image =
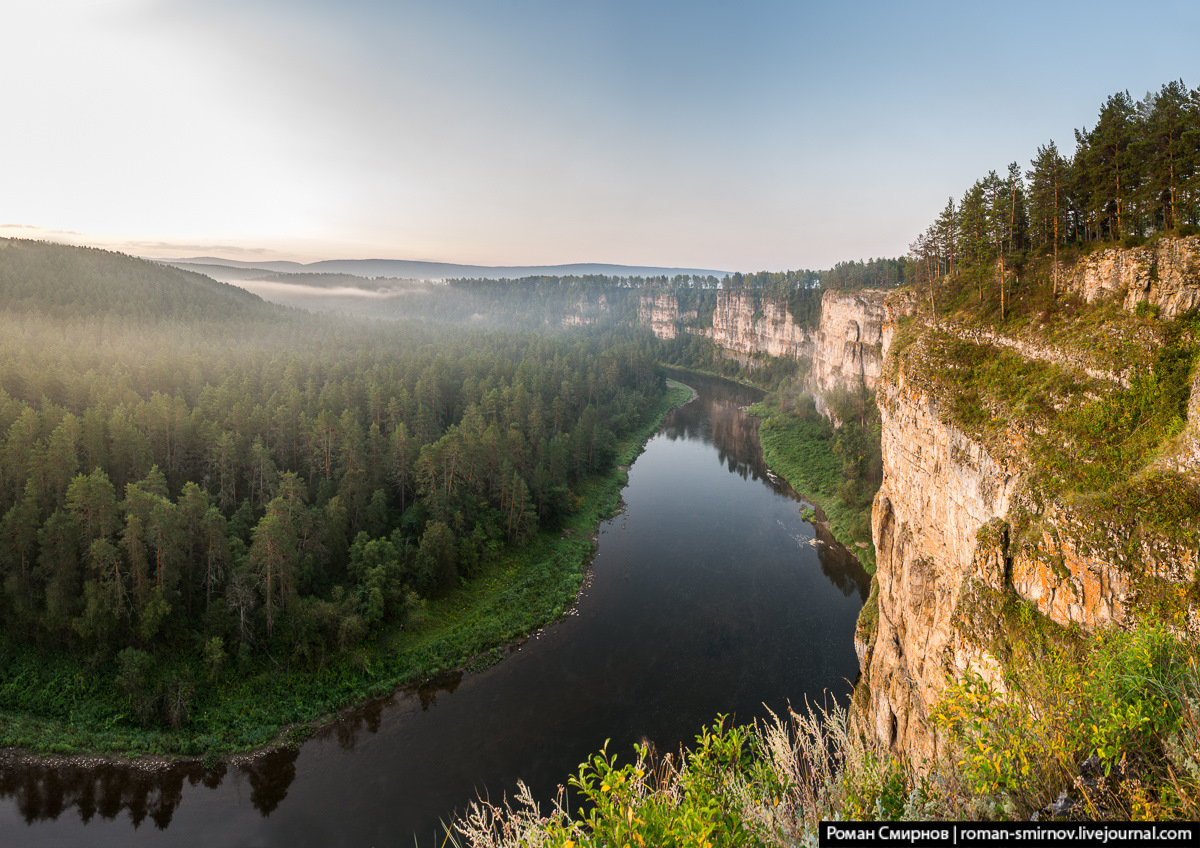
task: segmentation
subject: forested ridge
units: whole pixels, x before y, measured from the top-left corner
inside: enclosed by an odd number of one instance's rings
[[[489,570],[541,529],[556,527],[574,512],[589,476],[611,467],[615,442],[640,426],[660,400],[665,387],[648,343],[611,332],[552,337],[318,316],[276,307],[229,286],[116,254],[32,243],[5,243],[0,248],[0,613],[8,651],[76,656],[88,674],[111,681],[129,707],[125,718],[109,713],[108,721],[185,725],[198,685],[265,657],[282,669],[320,669],[423,612],[425,604]],[[0,710],[38,711],[39,695],[23,690],[10,665],[0,671]]]
[[[814,328],[819,320],[821,295],[824,290],[854,291],[864,288],[896,287],[909,279],[907,258],[840,262],[828,270],[765,271],[725,275],[619,276],[598,274],[567,276],[534,276],[512,279],[462,278],[439,283],[391,278],[363,278],[345,274],[277,273],[244,282],[249,288],[261,284],[264,294],[276,302],[315,311],[330,311],[377,317],[418,319],[453,325],[500,329],[524,329],[550,333],[574,326],[636,326],[643,299],[668,293],[677,299],[681,312],[696,312],[688,325],[700,330],[711,325],[719,291],[733,291],[785,304],[798,324]]]
[[[983,279],[999,279],[1002,285],[992,298],[1003,314],[1022,273],[1029,257],[1052,256],[1056,265],[1100,244],[1120,242],[1132,247],[1146,238],[1168,232],[1184,235],[1200,233],[1200,88],[1190,91],[1182,81],[1173,81],[1135,101],[1126,90],[1110,96],[1101,107],[1094,127],[1075,130],[1075,150],[1067,156],[1053,140],[1038,149],[1025,170],[1014,160],[1002,175],[993,170],[972,184],[957,202],[951,197],[940,215],[910,246],[913,280],[927,282],[957,272],[957,278],[979,284],[979,301],[987,301]],[[1052,272],[1044,274],[1052,284],[1058,280]]]
[[[691,275],[647,277],[533,277],[514,280],[451,280],[449,295],[429,294],[430,301],[439,305],[431,309],[410,302],[408,307],[441,320],[468,315],[477,320],[528,321],[531,316],[542,326],[575,323],[575,319],[630,324],[636,323],[638,305],[643,297],[669,293],[676,298],[681,312],[697,312],[691,324],[698,328],[711,326],[718,291],[738,291],[785,304],[799,325],[815,328],[820,316],[821,293],[826,290],[851,291],[867,288],[895,287],[906,282],[908,262],[907,258],[845,261],[825,270],[808,269],[731,274],[724,277]]]
[[[281,310],[242,288],[215,281],[206,276],[94,248],[65,249],[59,245],[29,240],[0,239],[0,305],[12,312],[31,311],[42,315],[59,317],[112,315],[127,320],[133,319],[218,321],[259,319],[278,314]]]

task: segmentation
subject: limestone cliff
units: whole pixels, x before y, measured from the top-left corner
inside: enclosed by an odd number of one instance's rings
[[[943,420],[939,401],[925,388],[913,383],[902,373],[882,384],[877,400],[880,406],[885,477],[872,511],[872,534],[877,556],[877,626],[864,640],[862,663],[866,723],[880,740],[915,759],[933,756],[934,750],[928,720],[929,709],[951,673],[979,663],[983,657],[959,656],[954,617],[975,555],[977,530],[994,517],[1006,514],[1013,493],[1014,471],[1011,461],[997,460],[959,429]]]
[[[798,359],[811,355],[812,343],[809,332],[795,322],[784,303],[756,296],[753,292],[737,291],[723,291],[717,294],[717,304],[712,316],[712,326],[703,332],[723,349],[744,355],[763,353],[772,356]]]
[[[876,586],[855,638],[863,673],[855,698],[857,720],[875,739],[919,765],[937,755],[940,744],[930,713],[949,680],[973,671],[1003,689],[1009,645],[1023,634],[1011,615],[1023,608],[1063,628],[1123,626],[1147,611],[1182,631],[1200,632],[1197,604],[1200,537],[1200,368],[1192,369],[1186,425],[1139,472],[1103,492],[1058,492],[1053,474],[1038,466],[1033,445],[1070,441],[1053,430],[1060,412],[1126,390],[1139,365],[1116,371],[1094,367],[1094,357],[1058,338],[1007,337],[950,319],[907,321],[902,328],[903,344],[891,345],[899,324],[895,302],[880,334],[888,347],[877,396],[881,412],[884,479],[874,503],[872,526],[877,558]],[[1156,305],[1163,316],[1178,314],[1198,302],[1200,240],[1165,239],[1154,249],[1111,250],[1088,257],[1063,277],[1087,302],[1113,298],[1133,313],[1140,302]],[[992,396],[963,398],[962,360],[1000,362],[1013,374],[1029,374],[1061,389],[1030,403],[1001,381]],[[1127,321],[1146,336],[1143,362],[1149,362],[1159,345],[1144,317]]]
[[[674,339],[678,334],[681,322],[684,318],[679,309],[676,297],[672,294],[645,295],[639,300],[638,317],[638,324],[649,327],[656,337],[664,339]]]
[[[808,387],[815,393],[823,393],[837,387],[853,386],[862,381],[869,389],[874,390],[882,373],[883,355],[883,330],[887,312],[886,303],[887,293],[876,289],[850,293],[827,291],[823,294],[820,322],[812,338],[812,367]]]
[[[818,396],[837,387],[854,387],[863,382],[873,391],[882,372],[887,292],[875,289],[849,293],[826,291],[822,296],[820,319],[815,329],[801,326],[794,320],[785,303],[760,296],[750,291],[723,291],[718,293],[710,327],[695,327],[697,312],[680,310],[674,294],[663,294],[642,297],[639,305],[638,320],[659,338],[670,339],[682,332],[695,332],[706,336],[730,355],[748,358],[759,354],[812,361],[807,388]]]
[[[1088,304],[1100,299],[1117,299],[1130,311],[1143,303],[1158,308],[1164,317],[1172,317],[1200,306],[1200,235],[1186,238],[1163,238],[1152,247],[1126,248],[1113,248],[1096,252],[1086,257],[1070,269],[1059,272],[1062,289],[1080,294]]]

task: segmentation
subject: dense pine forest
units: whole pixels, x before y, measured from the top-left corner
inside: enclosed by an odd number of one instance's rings
[[[264,657],[281,668],[317,668],[419,615],[425,604],[489,569],[541,529],[558,527],[574,510],[588,476],[612,468],[615,442],[645,422],[665,387],[649,347],[610,331],[551,337],[311,315],[274,305],[208,278],[101,251],[10,240],[0,247],[0,473],[0,619],[9,651],[76,656],[85,669],[113,678],[142,725],[184,724],[195,687],[210,674]]]

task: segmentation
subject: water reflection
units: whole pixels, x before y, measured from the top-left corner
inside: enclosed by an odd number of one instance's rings
[[[276,750],[256,757],[240,767],[239,777],[245,775],[251,787],[250,800],[254,807],[264,816],[269,816],[287,796],[288,790],[296,776],[296,762],[299,752],[298,746]]]
[[[455,692],[464,679],[463,671],[457,671],[420,685],[416,690],[421,704],[422,711],[428,711],[430,707],[436,705],[438,693],[442,691],[449,693]]]
[[[327,738],[331,735],[335,736],[340,749],[347,752],[354,751],[361,730],[365,728],[372,735],[378,733],[382,720],[384,708],[395,703],[395,695],[383,698],[377,699],[353,710],[345,712],[336,722],[323,728],[316,734],[316,738]]]
[[[819,544],[819,561],[822,572],[846,597],[857,591],[861,601],[865,603],[869,595],[870,587],[870,578],[854,554],[839,543],[828,528],[822,523],[816,523],[814,527],[817,540]]]
[[[712,443],[717,450],[717,461],[744,479],[761,479],[767,474],[758,445],[758,420],[743,413],[743,408],[761,398],[761,391],[722,380],[701,377],[683,372],[669,372],[673,378],[685,381],[690,385],[702,384],[703,390],[698,397],[669,413],[664,422],[661,432],[673,441],[699,439]]]
[[[702,390],[696,399],[670,412],[664,422],[662,432],[671,440],[700,439],[711,442],[716,449],[718,461],[743,479],[766,480],[778,492],[802,499],[784,480],[770,472],[763,459],[758,437],[760,419],[744,414],[745,408],[763,397],[761,391],[724,380],[667,369],[672,378]],[[870,578],[854,554],[835,539],[825,522],[825,516],[820,507],[816,507],[817,520],[814,529],[822,572],[847,597],[856,592],[864,604],[869,595]]]
[[[199,763],[176,765],[152,769],[105,761],[89,764],[78,764],[55,757],[0,768],[0,797],[12,799],[27,824],[40,820],[56,819],[68,810],[76,809],[82,822],[87,823],[97,814],[104,819],[114,819],[123,811],[128,811],[130,821],[136,829],[148,818],[160,829],[167,828],[181,800],[185,782],[216,788],[226,774],[227,766],[223,764],[207,767]]]

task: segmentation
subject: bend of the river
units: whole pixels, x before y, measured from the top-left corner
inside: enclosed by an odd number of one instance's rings
[[[755,422],[740,410],[760,397],[757,391],[715,378],[677,374],[700,396],[671,412],[630,470],[624,511],[601,526],[590,582],[570,615],[514,648],[499,665],[365,705],[301,746],[237,764],[206,768],[196,763],[152,773],[128,766],[43,764],[0,769],[0,845],[177,846],[348,846],[441,844],[441,825],[481,792],[497,800],[522,778],[542,800],[604,744],[628,762],[635,742],[650,741],[661,751],[675,751],[722,713],[744,723],[810,700],[847,699],[858,667],[851,642],[857,614],[867,595],[868,578],[854,558],[800,517],[800,499],[763,465]]]

